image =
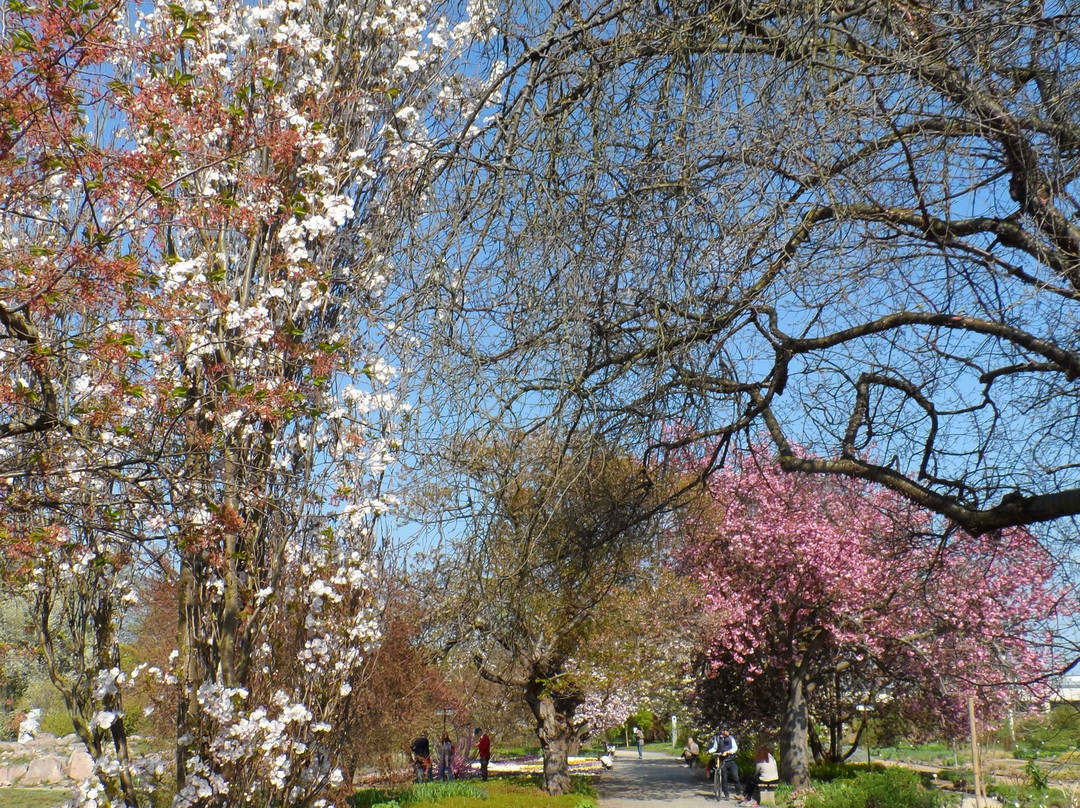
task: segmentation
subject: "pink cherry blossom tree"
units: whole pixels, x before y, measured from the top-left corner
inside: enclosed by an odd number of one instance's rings
[[[708,640],[713,669],[723,666],[727,677],[762,681],[782,690],[771,701],[780,706],[781,777],[797,785],[808,782],[810,705],[814,693],[847,685],[866,690],[848,695],[865,701],[877,697],[909,702],[945,721],[959,718],[967,695],[978,697],[983,715],[992,716],[1009,705],[1015,683],[1034,683],[1051,672],[1052,661],[1043,642],[1048,621],[1062,610],[1063,591],[1054,584],[1054,564],[1030,533],[1017,529],[975,537],[957,532],[939,541],[930,539],[931,519],[890,491],[858,481],[786,473],[761,449],[738,456],[708,482],[703,496],[680,525],[686,538],[681,563],[703,584],[703,606],[712,618]]]

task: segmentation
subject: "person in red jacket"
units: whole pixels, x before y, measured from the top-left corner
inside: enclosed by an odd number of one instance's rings
[[[488,778],[488,764],[491,756],[490,745],[490,739],[486,731],[481,733],[480,728],[476,728],[476,733],[481,735],[477,741],[477,751],[480,762],[481,774],[481,779],[485,782]]]

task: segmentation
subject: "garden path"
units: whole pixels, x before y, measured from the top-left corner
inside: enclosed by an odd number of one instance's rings
[[[733,799],[716,801],[713,796],[711,783],[706,780],[703,768],[687,768],[681,760],[669,754],[645,750],[643,759],[638,759],[635,749],[619,749],[613,769],[603,772],[597,780],[601,808],[644,808],[644,806],[663,803],[666,808],[735,808],[737,801]]]

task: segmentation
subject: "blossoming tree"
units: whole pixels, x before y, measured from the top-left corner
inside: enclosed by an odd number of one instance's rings
[[[380,323],[373,307],[394,269],[385,252],[395,200],[410,184],[425,148],[421,109],[437,92],[432,73],[443,54],[484,26],[479,19],[429,24],[425,2],[187,0],[138,4],[73,0],[65,3],[8,2],[0,48],[0,521],[4,574],[32,598],[43,646],[79,734],[97,761],[97,777],[81,790],[86,803],[142,805],[155,777],[174,767],[178,805],[308,804],[341,781],[334,753],[343,740],[334,720],[371,645],[377,641],[378,580],[370,563],[372,520],[381,509],[380,479],[391,456],[392,371],[380,355]],[[179,594],[176,653],[170,669],[123,670],[117,641],[143,576],[175,574]],[[141,770],[129,756],[123,719],[125,687],[147,681],[177,691],[175,763],[157,772]]]
[[[713,668],[726,667],[726,674],[782,688],[771,700],[780,706],[781,775],[797,785],[808,781],[808,700],[815,690],[838,686],[844,675],[862,702],[880,696],[947,720],[959,718],[967,695],[977,696],[989,716],[1010,704],[1010,684],[1034,682],[1049,673],[1051,660],[1044,645],[1046,622],[1060,610],[1062,593],[1055,585],[1052,560],[1027,531],[1016,530],[974,537],[958,532],[939,542],[926,539],[930,521],[894,493],[862,482],[788,474],[760,450],[742,455],[709,480],[703,500],[685,520],[684,565],[703,583],[703,605],[713,619],[709,643]]]

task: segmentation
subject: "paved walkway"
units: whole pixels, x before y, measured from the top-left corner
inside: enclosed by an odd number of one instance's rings
[[[704,768],[689,769],[676,756],[645,750],[644,758],[639,760],[635,749],[619,748],[613,769],[604,771],[597,780],[601,808],[640,808],[659,803],[676,808],[735,808],[738,801],[734,798],[717,802],[713,796],[712,784],[705,779]],[[961,808],[975,808],[975,797],[964,795]],[[990,799],[983,802],[984,808],[1000,808],[1000,802]]]
[[[636,749],[618,749],[613,769],[602,772],[597,782],[600,799],[600,808],[638,808],[659,803],[676,808],[734,808],[737,802],[734,798],[717,802],[713,796],[712,784],[705,779],[704,769],[696,767],[690,770],[679,758],[667,754],[645,750],[643,759],[638,759]]]

